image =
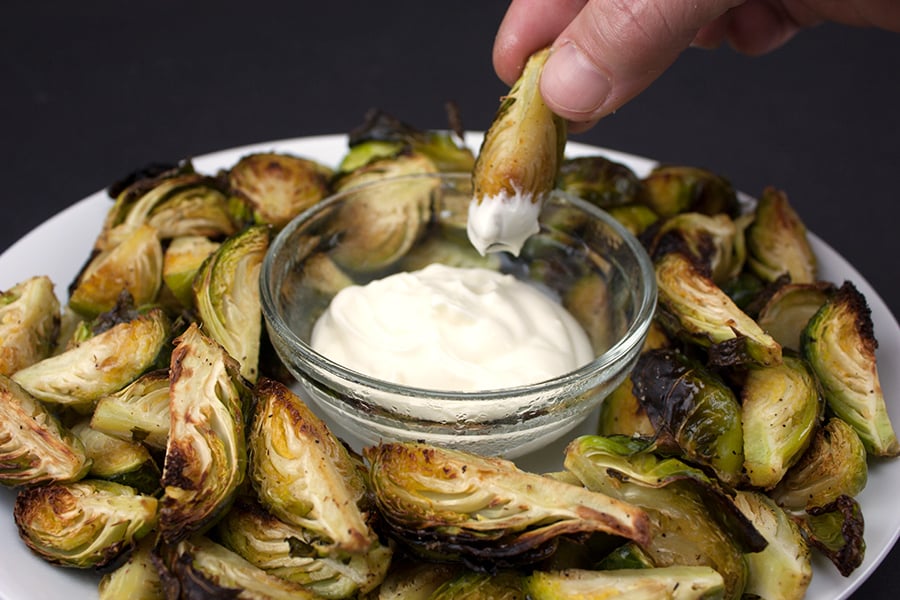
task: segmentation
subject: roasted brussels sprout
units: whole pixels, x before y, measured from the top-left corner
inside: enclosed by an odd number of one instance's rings
[[[53,350],[56,338],[60,328],[61,312],[60,304],[55,294],[53,282],[46,276],[35,276],[19,283],[0,294],[0,374],[8,376],[49,356]]]
[[[47,358],[14,374],[13,379],[37,398],[46,402],[82,408],[89,407],[102,396],[115,392],[136,379],[154,365],[169,341],[170,323],[162,309],[154,308],[129,321],[117,324],[64,352]]]
[[[622,225],[632,234],[636,236],[640,236],[651,226],[659,220],[658,215],[650,208],[646,206],[638,204],[633,204],[629,205],[616,206],[606,209],[608,213]]]
[[[354,458],[342,443],[334,437],[325,424],[286,385],[264,378],[256,387],[256,407],[249,435],[250,459],[249,475],[263,505],[278,518],[322,537],[321,544],[341,552],[361,554],[367,552],[378,539],[367,523],[363,508],[367,490],[364,470],[358,458]]]
[[[106,434],[128,441],[142,442],[152,449],[165,450],[170,424],[169,397],[169,375],[167,369],[158,369],[146,373],[130,384],[118,391],[99,399],[92,414],[91,427]]]
[[[537,219],[544,196],[553,189],[566,142],[566,123],[543,103],[539,88],[540,75],[549,54],[549,48],[537,52],[529,58],[521,75],[504,98],[483,140],[473,171],[473,196],[468,223],[468,234],[473,245],[482,253],[505,250],[517,255],[526,238],[538,231]]]
[[[807,284],[798,284],[788,283],[779,286],[767,298],[756,317],[756,322],[784,348],[800,351],[801,333],[812,317],[836,289],[833,283],[823,281]]]
[[[0,373],[0,483],[7,486],[39,484],[54,481],[71,481],[80,479],[87,474],[90,464],[81,441],[68,430],[64,428],[55,416],[40,402],[23,389],[14,381]]]
[[[323,598],[336,599],[353,597],[370,592],[382,582],[391,563],[392,552],[389,546],[381,545],[376,539],[368,552],[355,554],[334,551],[330,540],[319,537],[318,533],[285,522],[275,517],[252,499],[240,498],[216,527],[221,543],[253,564],[278,577],[301,584]]]
[[[502,566],[531,562],[552,554],[557,536],[591,532],[602,532],[644,543],[648,541],[647,520],[642,511],[628,504],[568,483],[519,470],[512,462],[496,458],[488,458],[420,443],[385,443],[365,449],[378,507],[392,534],[420,552],[470,563],[481,571],[488,565]]]
[[[98,586],[98,600],[164,600],[165,596],[160,577],[152,558],[152,553],[156,540],[151,534],[141,539],[126,561],[114,570],[103,575]]]
[[[195,173],[191,166],[176,172],[166,172],[155,178],[143,179],[122,190],[116,197],[116,203],[108,214],[98,242],[103,244],[110,230],[119,227],[152,226],[161,240],[193,235],[222,238],[235,234],[252,221],[251,208],[243,198],[227,193],[222,184],[214,178]]]
[[[262,262],[269,244],[269,229],[264,226],[253,226],[229,238],[206,260],[197,273],[193,281],[194,304],[206,333],[221,345],[240,365],[240,374],[252,384],[257,380],[262,324],[262,315],[258,280]]]
[[[771,489],[781,480],[788,468],[797,461],[809,445],[820,423],[824,408],[815,374],[803,359],[785,354],[780,365],[749,369],[741,389],[741,421],[743,425],[744,453],[744,468],[751,485],[764,489]]]
[[[864,297],[851,282],[845,282],[826,302],[809,321],[801,336],[801,350],[821,382],[827,404],[835,414],[854,427],[870,454],[888,457],[900,455],[900,446],[888,413],[878,373],[876,354],[877,343],[874,334],[870,311]]]
[[[629,437],[584,436],[571,442],[567,448],[564,464],[586,487],[640,507],[650,518],[650,539],[641,546],[657,567],[682,566],[704,566],[714,568],[724,578],[725,598],[740,599],[748,576],[744,553],[762,550],[766,544],[765,540],[714,479],[674,458],[663,459],[656,456],[646,441]]]
[[[791,510],[800,511],[830,504],[843,495],[855,497],[864,489],[868,478],[868,467],[865,447],[854,429],[841,419],[832,416],[826,424],[818,429],[809,447],[800,459],[784,476],[770,494],[779,504]]]
[[[247,461],[244,421],[244,405],[249,402],[249,391],[239,373],[239,365],[220,345],[202,333],[196,324],[192,324],[176,341],[170,371],[170,428],[161,483],[165,492],[160,505],[159,529],[163,539],[171,544],[193,533],[205,531],[226,512],[245,476]]]
[[[581,198],[603,209],[633,204],[641,200],[643,193],[643,183],[633,170],[623,164],[599,155],[563,159],[559,165],[556,182],[556,187],[566,192]]]
[[[185,308],[193,308],[193,281],[203,262],[219,248],[221,244],[204,236],[181,236],[172,240],[166,249],[164,255],[162,276],[165,285]]]
[[[433,594],[441,585],[468,571],[458,563],[436,562],[431,562],[419,560],[406,560],[392,564],[384,580],[375,593],[373,600],[430,600]]]
[[[201,536],[193,536],[176,544],[164,544],[157,551],[157,562],[166,596],[170,598],[227,598],[257,600],[316,600],[320,597],[300,585],[267,573],[221,545]]]
[[[644,200],[656,213],[665,218],[684,212],[696,212],[708,215],[714,215],[722,213],[735,217],[740,213],[740,205],[736,192],[730,182],[718,175],[706,169],[696,167],[675,165],[662,165],[653,169],[643,180],[645,191]]]
[[[816,259],[808,240],[805,226],[789,203],[785,193],[769,186],[761,194],[756,207],[754,221],[747,230],[748,262],[750,269],[766,281],[774,281],[783,275],[788,275],[792,283],[814,283],[817,279]]]
[[[163,249],[156,229],[146,224],[135,225],[121,225],[107,232],[105,241],[93,254],[69,288],[68,306],[85,317],[92,318],[115,307],[123,290],[132,296],[136,305],[150,304],[155,300],[162,284]]]
[[[768,600],[803,600],[813,575],[810,548],[796,522],[770,498],[764,494],[752,491],[737,491],[734,502],[754,524],[768,542],[766,548],[759,552],[746,554],[750,574],[745,590],[745,595]]]
[[[656,278],[658,286],[658,301],[657,318],[674,335],[708,348],[711,364],[728,365],[748,363],[763,365],[778,364],[781,360],[782,348],[773,338],[760,328],[756,322],[735,305],[733,301],[686,256],[679,252],[670,252],[656,260]]]
[[[252,206],[256,221],[281,229],[295,216],[327,196],[330,191],[331,169],[313,160],[277,152],[260,152],[244,156],[225,173],[228,184],[235,193],[247,199]]]
[[[734,393],[716,374],[678,350],[660,349],[642,353],[631,375],[633,392],[654,430],[654,437],[662,448],[681,453],[690,461],[710,467],[722,481],[734,485],[741,480],[744,463],[745,439],[741,422],[741,407]]]
[[[743,269],[746,256],[746,249],[744,239],[744,222],[734,220],[725,214],[707,215],[695,212],[679,213],[659,222],[645,232],[643,236],[644,244],[651,256],[677,249],[691,256],[697,264],[702,264],[714,283],[721,285],[735,278]]]
[[[145,446],[137,442],[121,440],[91,428],[88,420],[81,420],[70,429],[82,441],[86,454],[91,461],[91,465],[88,477],[111,481],[132,487],[142,494],[153,495],[159,491],[160,469]]]
[[[410,177],[391,186],[369,188],[361,187],[368,183],[391,177],[433,174],[436,170],[431,161],[419,154],[412,154],[372,162],[339,179],[335,184],[337,192],[359,187],[355,201],[340,205],[336,211],[332,234],[341,237],[341,243],[331,251],[332,259],[341,267],[349,271],[365,273],[379,270],[403,257],[418,240],[431,218],[432,196],[438,187],[438,181],[429,177]]]
[[[139,494],[133,488],[107,481],[86,479],[78,482],[50,484],[22,489],[17,496],[14,508],[14,517],[21,537],[32,551],[51,563],[78,568],[100,567],[110,564],[123,554],[129,552],[137,541],[151,532],[157,523],[157,501],[154,497]]]
[[[645,569],[621,569],[604,571],[570,570],[551,572],[535,571],[525,579],[525,592],[530,600],[562,600],[566,598],[577,598],[585,600],[633,600],[637,599],[658,600],[702,600],[722,597],[725,589],[723,577],[712,568],[705,566],[671,566]]]

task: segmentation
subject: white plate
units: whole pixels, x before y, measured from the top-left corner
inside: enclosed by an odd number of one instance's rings
[[[60,299],[66,297],[65,290],[85,261],[111,201],[101,190],[44,222],[0,255],[0,289],[5,289],[33,275],[48,275],[55,282]],[[900,491],[900,460],[872,463],[867,487],[859,497],[866,522],[867,553],[864,563],[848,578],[843,578],[825,559],[816,559],[813,581],[807,595],[808,600],[835,600],[848,597],[877,566],[889,551],[900,533],[900,512],[896,508],[896,498]],[[98,577],[93,574],[52,566],[33,556],[20,540],[12,516],[14,491],[0,488],[0,538],[3,542],[3,558],[0,562],[0,597],[4,600],[75,600],[96,598]],[[820,239],[811,234],[811,242],[819,260],[821,278],[838,283],[849,280],[868,298],[879,344],[878,355],[883,390],[889,401],[900,395],[900,369],[892,368],[900,355],[900,327],[880,297],[852,266]],[[348,148],[345,135],[333,135],[271,142],[222,151],[196,158],[193,163],[198,171],[208,173],[230,166],[246,153],[272,150],[289,152],[335,166]],[[641,175],[655,164],[650,160],[581,144],[569,143],[567,155],[601,154],[628,165]],[[537,471],[559,469],[565,439],[536,456],[520,460],[523,467]],[[900,425],[900,406],[895,403],[888,406],[893,422]],[[479,147],[481,136],[474,133],[467,137],[467,144],[475,150]]]

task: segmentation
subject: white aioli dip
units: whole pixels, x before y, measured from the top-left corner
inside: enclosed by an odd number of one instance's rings
[[[433,263],[421,271],[400,273],[360,286],[351,286],[340,291],[314,326],[310,344],[315,350],[341,365],[376,378],[407,386],[446,391],[479,391],[505,388],[543,381],[572,371],[592,360],[594,355],[586,333],[565,309],[542,291],[511,276],[480,268],[457,268]]]
[[[467,231],[470,242],[483,256],[488,252],[508,251],[517,257],[527,238],[539,231],[538,218],[541,208],[541,202],[530,194],[523,194],[518,191],[514,194],[501,193],[494,196],[471,200],[467,221]]]

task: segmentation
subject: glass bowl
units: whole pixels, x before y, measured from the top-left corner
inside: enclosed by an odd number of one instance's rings
[[[298,393],[322,416],[335,433],[356,448],[384,441],[421,441],[490,456],[518,457],[547,445],[581,424],[633,368],[647,333],[656,303],[656,286],[652,263],[638,240],[605,212],[573,196],[556,192],[544,202],[539,219],[540,232],[529,238],[517,257],[505,252],[481,257],[467,240],[466,223],[472,190],[470,174],[431,174],[386,178],[336,193],[295,218],[274,238],[261,269],[261,299],[268,335],[280,359],[299,383]],[[313,326],[338,291],[348,284],[363,284],[399,271],[420,269],[434,261],[454,266],[486,266],[534,283],[558,299],[580,323],[590,338],[596,358],[572,372],[535,384],[476,392],[441,391],[402,386],[351,370],[313,350],[309,342]]]

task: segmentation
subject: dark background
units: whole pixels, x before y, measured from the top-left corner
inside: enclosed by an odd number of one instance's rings
[[[444,101],[456,101],[468,129],[486,129],[506,87],[496,78],[491,65],[491,42],[507,4],[497,0],[442,2],[383,0],[376,2],[157,2],[6,0],[0,16],[0,187],[5,215],[0,220],[0,251],[55,213],[147,162],[184,158],[234,146],[298,136],[346,132],[360,123],[367,108],[380,107],[421,128],[445,127]],[[875,288],[896,316],[900,310],[900,284],[896,276],[900,206],[897,178],[900,173],[900,34],[825,25],[805,32],[775,54],[751,59],[728,50],[687,52],[649,91],[589,132],[571,138],[669,162],[707,167],[727,177],[740,189],[755,195],[767,184],[784,188],[808,227],[846,257]],[[895,550],[854,598],[895,598],[900,551]]]

